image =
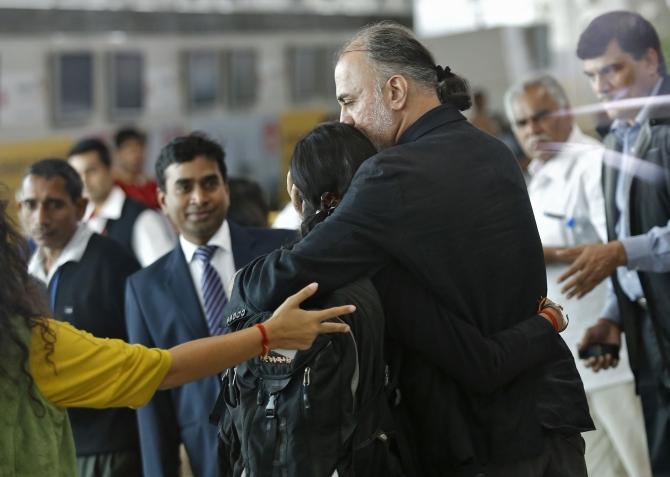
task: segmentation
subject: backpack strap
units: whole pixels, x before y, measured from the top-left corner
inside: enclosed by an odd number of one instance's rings
[[[277,436],[279,428],[278,423],[279,417],[275,416],[271,418],[266,416],[265,438],[262,447],[261,458],[257,469],[262,472],[266,472],[267,477],[273,475],[275,455],[276,451]]]
[[[225,393],[227,392],[228,384],[228,376],[231,370],[229,368],[225,373],[221,379],[220,384],[220,389],[215,403],[210,413],[209,418],[209,422],[214,425],[219,426],[220,421],[224,411],[226,405],[225,398]]]

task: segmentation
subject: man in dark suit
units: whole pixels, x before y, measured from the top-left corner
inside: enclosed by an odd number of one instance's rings
[[[229,200],[224,152],[218,144],[202,136],[193,135],[177,138],[162,149],[156,165],[160,205],[180,232],[178,245],[172,251],[147,268],[129,277],[126,293],[126,313],[130,340],[150,346],[166,348],[187,341],[220,333],[223,306],[227,300],[225,289],[236,271],[254,258],[277,248],[294,237],[293,231],[240,227],[226,220]],[[217,428],[209,424],[208,417],[218,394],[218,380],[213,377],[189,384],[175,390],[158,393],[147,406],[138,411],[144,475],[177,476],[179,467],[178,445],[181,441],[185,445],[195,477],[217,476]]]
[[[658,34],[652,24],[638,14],[624,11],[614,11],[596,17],[580,36],[577,49],[583,68],[612,123],[604,142],[607,149],[604,157],[603,180],[608,236],[608,243],[577,247],[564,251],[565,256],[575,260],[562,277],[566,282],[565,289],[570,295],[583,296],[609,277],[609,291],[606,303],[597,323],[586,331],[581,343],[582,348],[605,343],[620,346],[621,332],[625,332],[630,361],[642,403],[653,476],[670,476],[670,270],[670,147],[670,109],[666,99],[670,93],[670,79]],[[617,358],[610,353],[589,360],[588,364],[596,371],[618,365]]]
[[[510,327],[535,311],[538,298],[546,294],[543,253],[521,171],[510,151],[499,141],[475,129],[459,111],[470,106],[465,82],[446,68],[436,66],[431,54],[404,27],[384,22],[364,29],[342,49],[334,74],[342,120],[364,131],[381,152],[361,165],[345,197],[333,214],[290,251],[275,251],[244,270],[238,282],[243,300],[259,309],[271,309],[287,295],[312,279],[319,281],[322,294],[395,262],[405,267],[432,293],[430,297],[455,315],[474,323],[485,336]],[[488,395],[461,392],[450,404],[461,412],[444,409],[444,392],[435,375],[428,375],[420,368],[404,371],[400,389],[412,418],[414,433],[426,449],[421,454],[424,475],[457,475],[447,472],[441,448],[459,448],[463,435],[470,435],[475,458],[487,476],[586,476],[580,432],[592,429],[583,387],[569,350],[562,344],[562,353],[553,362],[519,376],[515,381]],[[409,300],[384,304],[386,309],[402,308],[405,319],[423,326],[415,304]],[[425,346],[439,349],[442,340],[437,336]],[[442,347],[443,359],[450,360],[450,350]],[[226,309],[227,318],[241,310]],[[459,414],[459,422],[443,418]]]

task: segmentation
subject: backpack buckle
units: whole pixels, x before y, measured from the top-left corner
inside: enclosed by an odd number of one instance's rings
[[[276,416],[276,395],[274,394],[270,394],[268,402],[265,409],[265,414],[266,418],[270,419],[274,419]]]

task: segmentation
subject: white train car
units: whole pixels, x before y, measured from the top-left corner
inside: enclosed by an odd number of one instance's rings
[[[14,186],[28,163],[41,157],[63,155],[74,139],[93,134],[110,140],[116,128],[130,123],[148,132],[147,168],[150,172],[159,147],[177,134],[198,130],[204,131],[224,143],[231,175],[251,178],[260,182],[274,206],[279,202],[284,163],[297,136],[317,122],[337,111],[333,78],[333,57],[338,48],[358,28],[382,17],[310,14],[216,13],[0,9],[0,181]],[[411,26],[410,15],[390,18]]]

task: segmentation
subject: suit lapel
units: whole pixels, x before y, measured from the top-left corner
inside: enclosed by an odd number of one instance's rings
[[[603,184],[603,190],[605,198],[605,208],[608,233],[608,238],[612,240],[616,239],[615,225],[618,219],[618,214],[616,204],[616,188],[619,172],[616,166],[619,162],[617,148],[617,141],[614,135],[610,134],[605,141],[605,145],[602,180]]]
[[[231,240],[231,244],[234,262],[236,271],[238,270],[246,265],[255,258],[254,247],[256,241],[255,237],[242,227],[235,224],[229,221],[229,225]]]
[[[166,271],[165,282],[169,295],[168,302],[172,302],[181,313],[184,323],[189,329],[192,335],[196,337],[208,336],[209,333],[198,296],[194,286],[190,270],[184,256],[180,244],[177,245],[171,254],[170,260],[166,263]]]

